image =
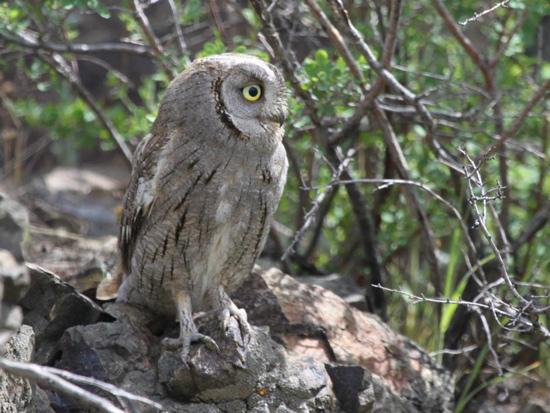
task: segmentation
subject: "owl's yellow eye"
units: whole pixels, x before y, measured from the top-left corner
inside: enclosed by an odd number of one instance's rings
[[[246,100],[251,102],[255,102],[259,100],[262,94],[262,89],[260,85],[256,84],[252,84],[244,87],[242,91],[243,96]]]

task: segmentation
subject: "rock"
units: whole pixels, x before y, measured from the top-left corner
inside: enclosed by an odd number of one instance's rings
[[[18,264],[12,253],[6,250],[0,250],[0,350],[11,336],[17,332],[23,320],[23,315],[21,309],[17,304],[22,295],[25,293],[29,283],[29,277],[27,269],[24,265]]]
[[[329,290],[344,299],[344,301],[354,307],[364,311],[367,310],[365,299],[365,295],[366,289],[358,285],[351,276],[347,276],[338,274],[328,274],[330,275],[312,276],[299,276],[295,277],[297,281],[307,284],[317,285]]]
[[[34,317],[40,337],[59,337],[55,357],[48,358],[48,363],[81,374],[103,380],[162,404],[165,412],[254,412],[452,412],[453,383],[449,374],[433,363],[429,356],[407,339],[395,333],[375,316],[363,313],[347,304],[343,299],[322,287],[303,284],[275,269],[267,271],[256,271],[235,295],[238,305],[246,307],[251,325],[251,337],[245,353],[238,323],[231,319],[227,333],[221,330],[218,315],[214,313],[199,315],[195,322],[201,332],[214,338],[222,351],[218,352],[200,344],[193,344],[187,364],[181,360],[179,349],[165,348],[161,343],[164,338],[177,336],[177,323],[159,319],[143,310],[122,303],[110,303],[102,311],[42,271],[38,271],[39,286],[56,290],[68,307],[80,306],[84,321],[76,325],[68,312],[58,313],[71,322],[55,321],[52,328],[47,317]],[[78,404],[48,392],[53,410],[79,410]],[[34,311],[53,312],[52,293],[44,290],[41,304],[35,302]],[[135,411],[146,412],[155,410],[137,402],[131,402]],[[37,355],[43,351],[39,346],[48,345],[48,340],[37,340]]]
[[[110,162],[105,164],[91,165],[84,165],[77,168],[65,167],[57,167],[44,175],[33,180],[22,197],[22,202],[29,206],[29,210],[46,226],[50,228],[64,228],[70,232],[93,237],[97,237],[116,234],[117,228],[116,215],[115,211],[118,207],[129,176],[127,166],[117,165]]]
[[[34,357],[34,361],[40,364],[48,364],[58,351],[59,339],[69,326],[94,323],[103,319],[107,320],[112,318],[90,299],[78,292],[72,287],[63,281],[56,275],[45,269],[33,264],[26,264],[30,272],[31,283],[27,293],[19,302],[24,311],[24,322],[30,325],[35,329],[37,348]]]
[[[259,328],[252,329],[250,342],[244,364],[238,359],[234,341],[223,335],[216,320],[210,320],[209,325],[201,324],[202,331],[212,337],[223,351],[219,353],[208,349],[203,345],[193,347],[187,365],[183,364],[180,357],[179,350],[162,352],[158,363],[159,377],[160,383],[165,384],[169,395],[184,400],[199,400],[209,402],[216,402],[237,399],[245,399],[257,390],[258,383],[262,383],[267,379],[267,375],[282,361],[281,350],[277,344],[272,343],[267,332]]]
[[[284,343],[288,352],[302,357],[308,355],[319,362],[326,363],[334,384],[337,377],[346,378],[348,384],[344,386],[346,394],[339,392],[339,386],[335,383],[335,392],[343,408],[350,405],[344,411],[355,412],[361,406],[359,399],[369,400],[368,387],[380,393],[380,388],[389,393],[386,406],[381,411],[391,411],[397,404],[388,401],[396,399],[405,411],[417,412],[424,411],[452,411],[454,384],[450,374],[439,366],[422,350],[407,338],[394,332],[375,315],[363,312],[351,307],[341,297],[319,286],[303,284],[273,268],[250,277],[236,295],[246,297],[240,304],[245,306],[252,322],[268,324],[277,339]],[[255,312],[255,306],[267,303],[268,314]],[[344,370],[334,370],[334,366],[343,366]],[[248,295],[253,296],[251,301],[247,301]],[[359,400],[350,404],[349,400]]]
[[[227,337],[221,332],[217,317],[203,318],[198,321],[201,331],[212,336],[223,351],[219,353],[202,345],[193,345],[187,365],[181,361],[179,350],[166,350],[160,343],[165,334],[156,337],[148,326],[157,322],[150,314],[124,304],[115,303],[108,306],[108,311],[117,318],[114,322],[71,327],[65,333],[60,342],[61,353],[56,366],[112,383],[161,403],[169,411],[214,412],[254,411],[263,405],[274,407],[284,407],[293,411],[299,411],[307,406],[332,406],[334,401],[329,388],[330,382],[322,363],[300,361],[290,363],[283,347],[272,340],[266,328],[253,327],[244,363],[240,359],[235,347],[240,345],[239,337]],[[74,408],[78,407],[64,400],[63,408]],[[236,324],[230,328],[238,329],[237,321],[230,320]],[[238,405],[244,408],[235,411]]]
[[[33,401],[32,412],[45,413],[56,413],[51,406],[48,394],[49,393],[42,389],[38,386],[35,386],[35,389],[33,397]]]
[[[25,293],[29,284],[29,276],[27,268],[21,263],[23,256],[23,244],[27,237],[29,220],[26,210],[19,204],[0,193],[0,357],[18,361],[31,361],[34,345],[34,331],[29,325],[22,325],[23,319],[23,314],[18,302]],[[33,389],[28,381],[19,377],[8,374],[0,370],[0,412],[5,413],[16,413],[29,411],[33,397]]]
[[[0,411],[3,413],[20,413],[30,411],[33,399],[33,389],[28,380],[12,375],[6,373],[0,370]],[[21,361],[30,361],[32,355],[34,343],[34,334],[32,328],[27,325],[22,325],[17,333],[10,338],[2,349],[2,357],[12,360]]]
[[[28,211],[19,203],[9,198],[4,194],[0,192],[0,248],[11,252],[18,262],[23,259],[23,244],[28,240],[29,222]]]

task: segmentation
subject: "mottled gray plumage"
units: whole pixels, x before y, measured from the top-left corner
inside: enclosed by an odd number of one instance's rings
[[[127,275],[118,293],[118,300],[147,307],[154,312],[170,316],[177,314],[181,325],[182,356],[186,359],[190,342],[199,339],[209,339],[197,333],[192,317],[192,312],[219,308],[224,320],[234,315],[246,333],[246,314],[235,306],[227,294],[238,286],[249,274],[264,244],[285,183],[288,163],[282,141],[284,120],[286,116],[286,91],[283,78],[275,67],[252,56],[236,54],[224,54],[195,61],[171,83],[166,92],[150,135],[142,141],[136,151],[131,179],[125,196],[119,243],[122,270]],[[247,101],[243,95],[243,88],[250,84],[261,85],[262,95],[257,102]]]

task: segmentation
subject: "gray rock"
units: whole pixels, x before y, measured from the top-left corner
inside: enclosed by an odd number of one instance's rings
[[[250,340],[243,362],[236,348],[242,345],[239,334],[225,336],[221,331],[217,317],[203,318],[198,321],[201,331],[212,336],[223,351],[219,353],[200,344],[193,346],[187,365],[182,362],[179,351],[166,349],[160,344],[164,335],[157,336],[147,327],[158,322],[151,315],[138,309],[124,304],[115,303],[108,306],[108,311],[117,318],[115,322],[105,322],[68,328],[60,342],[61,355],[55,366],[119,385],[128,390],[160,402],[168,411],[212,412],[255,411],[263,404],[271,407],[288,406],[293,411],[303,405],[325,405],[330,399],[322,392],[329,384],[323,365],[312,361],[306,362],[290,363],[283,347],[272,340],[266,328],[253,327]],[[229,330],[238,330],[237,321],[231,320]],[[64,400],[64,408],[77,408]],[[320,401],[315,400],[320,396],[324,399]]]
[[[22,244],[28,239],[29,218],[27,210],[19,203],[9,198],[4,194],[0,192],[0,248],[11,252],[18,261],[22,261],[24,253]]]
[[[29,276],[25,266],[17,263],[15,258],[8,250],[0,250],[0,354],[3,346],[13,334],[17,332],[23,321],[23,314],[20,307],[17,304],[19,300],[26,290],[29,282]]]
[[[235,320],[230,321],[228,331],[223,332],[217,314],[200,315],[196,321],[199,330],[215,339],[222,351],[218,352],[200,344],[193,344],[187,364],[181,360],[179,350],[166,348],[161,343],[164,338],[176,336],[178,330],[176,321],[161,320],[141,309],[121,303],[111,303],[102,310],[52,280],[36,284],[46,289],[60,289],[64,295],[73,297],[59,300],[70,308],[81,306],[84,321],[76,325],[68,312],[60,312],[71,322],[42,325],[49,312],[57,314],[51,293],[42,290],[42,303],[35,303],[33,312],[48,311],[42,318],[35,316],[41,336],[59,336],[56,357],[49,359],[55,366],[108,382],[162,404],[165,412],[214,413],[239,412],[446,412],[452,410],[453,383],[449,374],[433,363],[429,356],[407,339],[395,333],[374,316],[362,313],[331,292],[317,286],[302,284],[276,270],[253,274],[236,297],[240,305],[245,306],[252,324],[250,341],[245,352],[239,326]],[[48,392],[51,405],[55,410],[79,410],[78,404]],[[137,412],[153,412],[151,408],[133,401],[132,406]],[[40,345],[48,345],[48,340],[41,340]],[[38,278],[47,276],[41,270]]]
[[[6,373],[0,370],[0,411],[3,413],[23,413],[29,411],[33,404],[33,389],[28,380],[12,375]],[[5,345],[2,356],[10,360],[23,361],[30,361],[32,356],[34,341],[34,336],[33,329],[27,325],[22,325],[17,333],[10,338]]]
[[[252,328],[250,343],[248,345],[244,363],[239,359],[237,346],[233,339],[224,335],[221,331],[218,320],[212,318],[205,324],[201,324],[202,330],[216,341],[222,351],[218,353],[208,349],[204,346],[196,346],[192,349],[187,366],[182,363],[178,350],[172,351],[163,351],[158,364],[160,382],[166,385],[168,392],[171,396],[185,400],[191,399],[212,402],[217,402],[236,399],[245,399],[255,391],[258,383],[266,380],[269,372],[284,361],[282,353],[283,348],[272,341],[265,329],[257,328]],[[238,329],[237,322],[232,319],[230,328]]]
[[[81,294],[50,271],[33,264],[26,264],[30,272],[31,284],[25,296],[20,300],[20,304],[24,311],[24,322],[34,327],[36,336],[37,350],[34,356],[34,361],[40,364],[48,364],[58,350],[58,341],[68,327],[76,325],[94,323],[103,319],[110,319],[111,317],[89,298]]]

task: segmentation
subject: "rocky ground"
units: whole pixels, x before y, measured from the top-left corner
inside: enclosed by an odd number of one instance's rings
[[[160,345],[163,338],[177,336],[177,324],[172,320],[160,320],[142,310],[117,303],[98,303],[92,299],[95,286],[113,264],[116,194],[125,183],[103,181],[92,173],[85,176],[65,170],[55,172],[66,184],[71,176],[77,182],[72,191],[55,190],[55,178],[20,197],[28,209],[4,196],[0,201],[0,271],[3,288],[0,336],[4,357],[9,360],[31,361],[42,366],[59,368],[103,381],[154,401],[156,405],[123,396],[116,397],[96,387],[83,386],[108,399],[124,411],[245,412],[452,412],[454,385],[451,375],[435,364],[428,354],[406,338],[394,332],[375,316],[361,311],[333,291],[312,283],[302,283],[274,268],[264,270],[258,266],[234,297],[236,304],[246,309],[253,328],[246,353],[241,352],[244,344],[236,322],[223,334],[216,314],[203,314],[196,320],[200,330],[216,339],[221,351],[217,352],[202,345],[193,346],[188,364],[182,363],[178,352]],[[81,399],[70,397],[43,379],[36,385],[2,371],[0,383],[0,404],[3,412],[43,411],[48,412],[83,411]],[[99,225],[83,225],[79,214],[95,217]],[[96,201],[82,204],[81,197],[97,191]],[[337,291],[339,283],[333,279],[326,286]]]

